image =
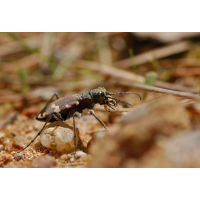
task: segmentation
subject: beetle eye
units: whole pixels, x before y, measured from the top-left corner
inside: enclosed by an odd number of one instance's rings
[[[99,97],[100,96],[104,96],[104,93],[102,92],[98,92]]]

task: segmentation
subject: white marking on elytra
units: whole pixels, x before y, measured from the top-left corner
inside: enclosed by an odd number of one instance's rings
[[[38,116],[38,118],[44,118],[46,114],[46,112],[42,113],[41,112]]]
[[[72,106],[67,104],[66,103],[66,108],[70,108]],[[80,104],[79,103],[77,100],[76,105],[76,106]]]
[[[52,107],[56,109],[53,111],[57,113],[60,112],[60,110],[59,106],[57,106],[54,104],[52,104]]]

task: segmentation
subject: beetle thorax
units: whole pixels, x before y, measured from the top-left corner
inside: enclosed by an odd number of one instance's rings
[[[90,109],[93,108],[94,104],[95,104],[92,97],[91,96],[89,91],[87,91],[83,93],[80,95],[80,104],[81,104],[86,108]]]

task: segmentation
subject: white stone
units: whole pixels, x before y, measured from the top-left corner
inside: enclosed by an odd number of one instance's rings
[[[60,122],[61,126],[47,127],[43,132],[41,135],[41,141],[42,145],[48,148],[57,150],[58,152],[67,153],[73,152],[75,150],[74,141],[74,133],[73,128],[69,126],[62,122]],[[77,127],[76,129],[76,146],[78,145],[79,137],[79,133]]]

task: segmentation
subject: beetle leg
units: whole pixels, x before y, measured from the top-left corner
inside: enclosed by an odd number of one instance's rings
[[[105,129],[108,130],[109,130],[105,124],[98,118],[93,110],[89,110],[89,112],[88,113],[94,116],[102,125],[102,127],[103,125]]]
[[[51,102],[55,95],[56,96],[58,100],[59,98],[59,97],[57,93],[53,94],[53,95],[47,103],[40,113],[38,113],[38,114],[35,118],[37,119],[39,115],[45,112],[47,107]]]
[[[75,153],[75,161],[76,159],[76,144],[77,146],[76,141],[76,135],[75,122],[75,117],[79,117],[80,118],[81,117],[81,113],[80,113],[76,111],[73,115],[73,127],[74,135],[74,139]]]
[[[53,114],[55,115],[53,115],[56,120],[59,121],[64,121],[64,120],[61,114],[59,113],[54,112]]]
[[[32,144],[35,140],[42,132],[44,129],[46,125],[53,116],[56,120],[55,115],[55,113],[52,113],[47,119],[44,125],[40,131],[30,143],[25,147],[21,150],[17,152],[13,153],[14,154],[24,151],[26,148],[30,146],[30,144]]]

